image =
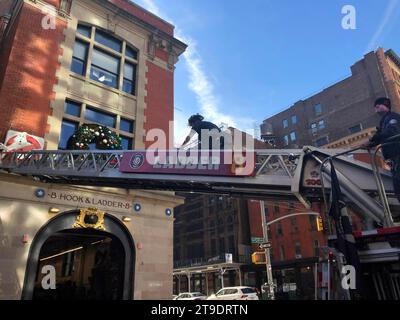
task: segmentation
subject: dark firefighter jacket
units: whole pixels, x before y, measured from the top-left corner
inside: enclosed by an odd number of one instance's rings
[[[375,134],[370,140],[373,146],[384,143],[388,139],[396,135],[400,135],[400,115],[396,113],[392,112],[387,112],[381,119],[380,124]],[[383,147],[382,149],[383,155],[385,159],[391,159],[399,155],[400,155],[400,139],[396,139],[397,142]]]

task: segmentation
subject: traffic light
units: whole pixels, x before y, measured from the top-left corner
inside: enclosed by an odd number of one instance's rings
[[[317,227],[317,231],[323,231],[324,229],[323,221],[321,216],[317,216],[316,221]]]
[[[330,263],[332,263],[336,262],[334,253],[331,251],[328,253],[328,259]]]
[[[251,255],[252,259],[252,263],[257,264],[266,264],[266,259],[265,252],[255,252]]]

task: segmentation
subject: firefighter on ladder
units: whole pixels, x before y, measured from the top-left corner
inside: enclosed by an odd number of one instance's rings
[[[196,114],[191,116],[188,120],[188,125],[192,128],[188,136],[187,136],[182,144],[181,148],[185,146],[197,132],[198,136],[198,149],[212,149],[213,143],[213,137],[212,133],[216,133],[219,140],[218,147],[222,150],[224,145],[223,141],[223,137],[217,135],[222,131],[219,127],[213,123],[208,121],[204,121],[204,117],[199,114]],[[202,135],[209,138],[207,142],[207,139],[202,139]],[[203,145],[208,143],[208,147]]]
[[[400,114],[391,111],[391,101],[388,97],[377,98],[374,105],[375,111],[381,118],[379,126],[376,133],[371,137],[369,142],[363,145],[363,147],[370,148],[383,144],[382,151],[384,158],[387,161],[391,168],[394,190],[397,197],[400,202],[400,137],[394,140],[393,139],[394,136],[400,135]]]

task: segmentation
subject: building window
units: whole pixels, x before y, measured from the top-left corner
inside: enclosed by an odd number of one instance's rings
[[[287,135],[286,134],[283,138],[283,142],[284,146],[290,145],[289,144],[289,136]]]
[[[136,71],[136,66],[130,63],[125,63],[124,68],[123,88],[123,91],[130,94],[135,94],[135,83],[134,83]]]
[[[100,30],[96,30],[95,37],[95,41],[109,48],[118,52],[121,52],[122,48],[122,42],[114,37]]]
[[[59,9],[59,11],[65,14],[69,14],[70,12],[71,7],[72,3],[72,0],[60,0]]]
[[[313,123],[310,125],[311,131],[313,134],[317,132],[317,124],[315,123]]]
[[[129,46],[126,46],[126,51],[125,55],[130,58],[137,60],[137,51]]]
[[[312,231],[316,231],[316,216],[312,215],[307,216],[309,217],[309,221],[310,225]]]
[[[64,107],[64,113],[77,117],[80,117],[81,113],[81,105],[78,103],[68,100],[66,100]]]
[[[101,124],[108,127],[115,128],[116,126],[116,116],[103,112],[97,110],[92,108],[87,107],[85,116],[86,120],[100,124]]]
[[[350,127],[349,130],[350,134],[353,134],[361,131],[362,130],[362,126],[361,124],[357,124],[357,125]]]
[[[287,128],[288,126],[288,121],[289,120],[285,119],[282,121],[283,127],[283,128]]]
[[[132,139],[127,137],[125,137],[120,135],[121,139],[121,145],[123,150],[132,150]]]
[[[297,224],[296,217],[292,217],[291,219],[290,217],[291,225],[291,232],[293,233],[297,233],[298,229]]]
[[[96,108],[67,99],[66,100],[64,106],[64,113],[59,144],[59,149],[66,149],[69,137],[77,130],[79,126],[85,123],[94,123],[106,126],[110,128],[118,134],[121,138],[122,149],[127,150],[132,150],[134,146],[133,142],[134,136],[134,131],[135,123],[133,119],[123,118],[118,115],[104,112]],[[95,144],[90,144],[89,146],[90,150],[95,148]]]
[[[276,232],[278,236],[279,236],[283,235],[282,226],[281,222],[279,221],[277,222],[276,223]]]
[[[300,242],[297,241],[295,244],[295,258],[297,259],[302,257],[301,251],[301,247]]]
[[[211,239],[210,246],[211,251],[211,255],[215,255],[216,253],[216,239]]]
[[[327,137],[323,137],[321,138],[316,140],[315,144],[317,148],[318,147],[323,146],[323,145],[328,144],[328,139]]]
[[[228,239],[229,247],[228,253],[234,254],[235,252],[235,242],[233,234],[231,237],[230,235]]]
[[[228,227],[227,225],[227,230],[231,232],[232,230],[233,232],[234,226],[234,218],[231,214],[229,217],[228,215],[227,221]]]
[[[121,118],[120,123],[120,130],[123,131],[131,133],[133,133],[134,128],[134,124],[132,120],[128,120],[128,119]]]
[[[320,120],[318,123],[318,129],[320,130],[325,128],[325,121],[324,120]]]
[[[209,223],[209,225],[210,229],[214,229],[215,227],[215,221],[213,220],[212,219]]]
[[[217,230],[219,234],[223,234],[224,232],[224,220],[222,218],[218,218],[217,220],[218,228]]]
[[[278,203],[274,203],[274,205],[273,210],[274,214],[278,214],[280,210],[279,205]]]
[[[296,115],[292,115],[291,118],[292,125],[298,124],[297,123],[297,116]]]
[[[108,53],[101,50],[95,48],[93,51],[90,78],[101,83],[114,88],[118,88],[118,82],[119,64],[120,62],[118,58]]]
[[[219,253],[225,253],[225,240],[224,238],[220,238],[219,241]]]
[[[88,44],[78,40],[76,40],[73,51],[73,54],[71,66],[71,71],[74,71],[73,72],[84,76],[86,71],[87,57],[89,45]]]
[[[77,28],[76,39],[71,67],[71,71],[81,75],[86,76],[87,62],[91,60],[89,78],[110,87],[118,89],[132,95],[136,95],[136,81],[137,67],[138,51],[123,41],[101,30],[95,29],[95,34],[94,41],[91,36],[93,28],[85,25],[79,24]],[[88,57],[88,52],[92,52],[91,57]]]
[[[180,259],[180,247],[174,247],[174,254],[173,252],[174,257],[173,257],[175,261],[181,260]]]
[[[59,144],[58,148],[63,150],[67,149],[67,144],[68,140],[73,134],[77,129],[79,125],[79,123],[71,121],[65,120],[62,121],[61,132],[60,137]]]
[[[279,246],[280,257],[281,261],[284,261],[285,259],[285,250],[283,245]]]
[[[220,196],[217,203],[217,210],[221,211],[222,209],[223,211],[223,204],[222,199]]]
[[[289,202],[288,204],[289,210],[294,210],[295,209],[295,205],[294,202]]]
[[[315,105],[314,106],[314,111],[315,115],[320,115],[322,112],[322,107],[320,103],[319,103]]]
[[[292,142],[295,142],[296,140],[296,135],[295,131],[294,131],[290,133],[290,138]]]
[[[91,32],[92,28],[88,26],[82,25],[78,25],[77,29],[77,33],[79,33],[81,35],[90,39],[91,37]]]

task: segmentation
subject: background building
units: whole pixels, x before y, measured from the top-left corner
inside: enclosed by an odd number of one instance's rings
[[[298,148],[307,145],[329,148],[353,148],[367,141],[374,132],[379,122],[379,118],[375,113],[373,106],[375,99],[382,96],[388,96],[392,101],[394,111],[400,112],[400,60],[394,51],[380,48],[375,52],[368,53],[351,67],[351,76],[313,95],[305,100],[301,100],[278,114],[264,120],[261,126],[261,133],[264,140],[273,140],[278,148]],[[326,260],[326,250],[329,220],[326,216],[324,220],[326,229],[324,233],[316,233],[315,217],[303,217],[291,218],[271,226],[270,237],[273,248],[272,267],[277,285],[277,293],[280,298],[303,298],[312,299],[315,293],[313,289],[315,284],[313,276],[316,267],[318,272],[318,297],[324,299],[326,292],[327,282],[320,279],[326,278],[326,271],[323,263],[319,265],[314,264]],[[273,202],[266,205],[267,222],[277,217],[299,210],[300,204]],[[355,213],[350,211],[354,232],[365,229],[364,222]],[[367,153],[354,155],[355,159],[367,162],[371,159]],[[325,216],[324,207],[322,203],[314,203],[313,209]],[[294,293],[290,288],[290,282],[296,283]],[[258,234],[262,235],[262,230],[258,229]]]
[[[278,148],[296,148],[306,145],[321,146],[329,144],[348,136],[362,132],[368,135],[371,131],[371,128],[375,128],[379,122],[379,117],[375,114],[373,103],[377,97],[388,96],[392,101],[394,111],[400,112],[400,59],[394,51],[380,48],[376,51],[366,54],[363,59],[351,66],[351,76],[303,100],[298,101],[288,108],[281,112],[264,120],[261,126],[261,133],[264,138],[275,137]]]
[[[189,286],[192,291],[200,291],[206,294],[211,294],[216,292],[222,287],[222,283],[226,286],[254,284],[246,272],[251,266],[251,223],[248,204],[250,200],[230,197],[225,195],[196,195],[184,193],[180,195],[185,197],[185,203],[175,208],[174,214],[175,218],[174,227],[174,292],[177,293],[189,290]],[[230,126],[227,130],[232,138],[231,143],[237,148],[250,150],[270,148],[266,143],[255,139],[250,135]]]
[[[163,129],[167,136],[173,136],[168,123],[173,120],[173,89],[174,67],[178,57],[187,46],[174,37],[174,27],[160,18],[129,1],[123,0],[56,0],[38,1],[8,0],[0,2],[0,111],[2,115],[0,123],[0,137],[9,148],[19,141],[27,148],[65,149],[67,139],[82,123],[94,123],[108,127],[121,136],[123,149],[146,148],[151,142],[145,141],[146,132],[153,128]],[[101,289],[116,292],[111,298],[159,299],[172,297],[172,257],[173,207],[182,201],[171,193],[134,191],[106,188],[91,188],[42,184],[28,178],[16,177],[2,173],[0,190],[0,299],[32,298],[42,296],[40,285],[40,261],[50,261],[64,272],[56,278],[61,291],[48,291],[46,298],[51,299],[70,294],[75,290],[80,291],[80,297],[88,299],[97,298],[90,293]],[[105,231],[96,230],[85,218],[91,214],[89,206],[104,214]],[[122,274],[122,278],[105,276],[104,266],[122,253],[126,253],[120,263],[114,266],[115,275]],[[85,220],[77,225],[73,221],[81,217]],[[76,254],[70,256],[64,252],[73,249]],[[96,245],[97,251],[86,246]],[[102,215],[96,215],[100,222]]]
[[[174,236],[174,293],[189,291],[189,280],[191,291],[199,291],[207,294],[216,293],[222,286],[220,269],[229,269],[224,275],[224,286],[232,286],[239,283],[240,269],[242,265],[250,262],[250,234],[246,200],[242,200],[220,195],[206,195],[178,194],[185,197],[185,203],[175,209]]]

